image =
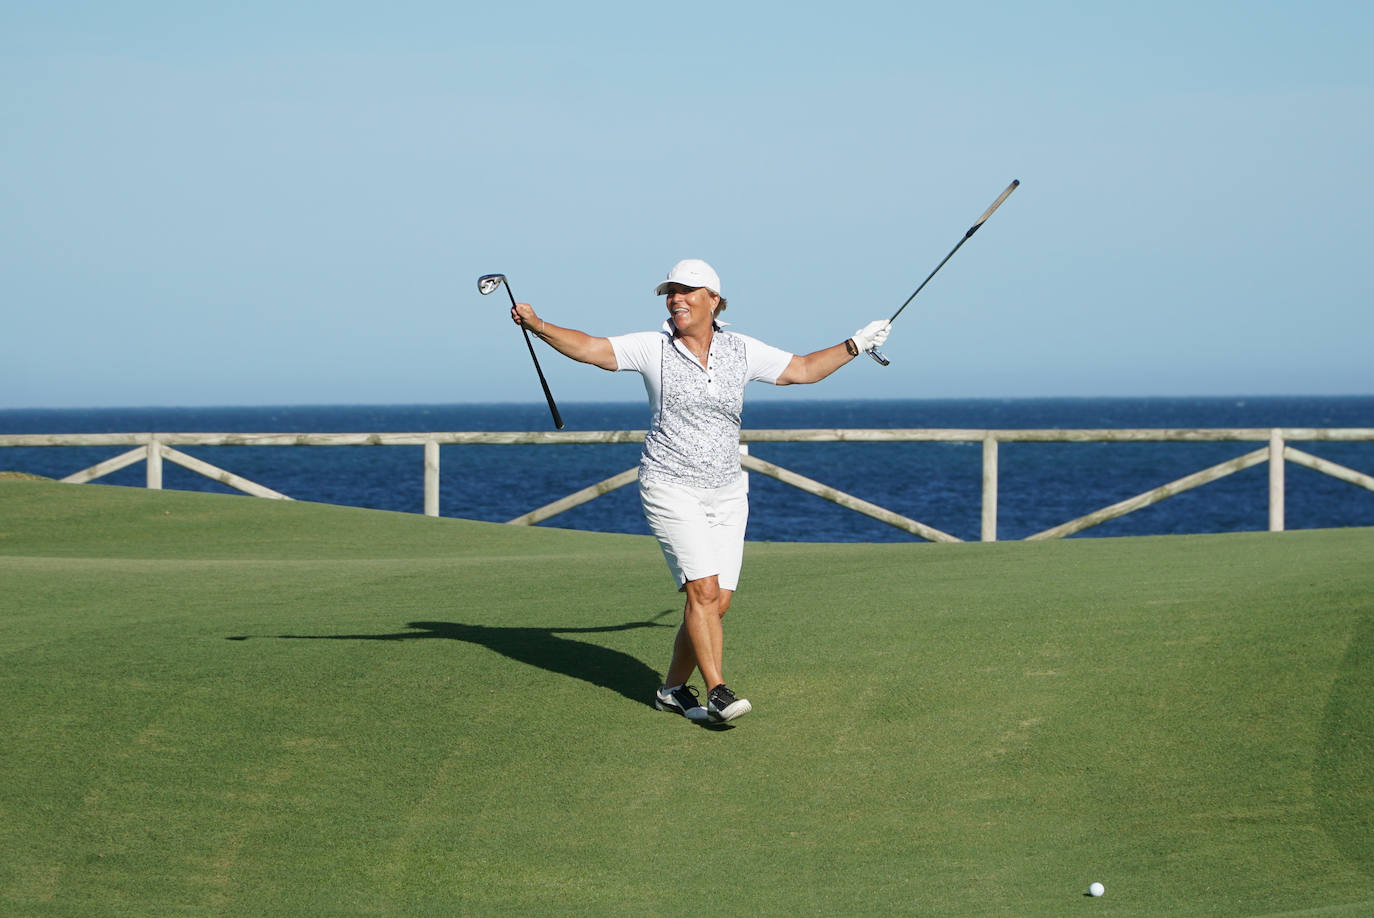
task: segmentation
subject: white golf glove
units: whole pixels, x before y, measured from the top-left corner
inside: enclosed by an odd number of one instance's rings
[[[853,334],[851,338],[860,352],[866,352],[871,350],[875,347],[881,346],[887,339],[890,332],[891,321],[887,319],[872,321]]]

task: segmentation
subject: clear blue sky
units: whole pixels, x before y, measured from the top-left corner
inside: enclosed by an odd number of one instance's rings
[[[603,335],[658,327],[664,310],[650,290],[679,257],[705,257],[720,271],[734,328],[799,353],[834,343],[897,308],[1011,178],[1023,185],[901,316],[887,347],[891,368],[859,360],[816,388],[753,387],[751,397],[971,397],[1374,393],[1371,245],[1374,241],[1374,7],[1367,3],[641,3],[242,2],[231,4],[31,1],[0,7],[0,407],[397,403],[542,400],[528,356],[503,297],[479,297],[475,278],[498,270],[550,320]],[[638,379],[574,364],[537,345],[558,400],[642,400]]]

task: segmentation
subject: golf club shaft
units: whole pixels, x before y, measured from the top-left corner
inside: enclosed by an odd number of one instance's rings
[[[527,328],[522,321],[521,327],[526,343],[549,407],[553,420],[556,429],[563,429],[564,423],[541,368]],[[516,301],[510,288],[509,282],[507,280],[503,285],[507,291],[513,309],[516,308]]]
[[[907,299],[888,321],[893,322],[959,249],[984,223],[1019,185],[1019,180],[1013,180],[969,229],[953,248]],[[880,364],[885,366],[891,363],[876,347],[868,351],[871,357]]]

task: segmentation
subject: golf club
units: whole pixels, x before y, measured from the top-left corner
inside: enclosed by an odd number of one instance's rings
[[[888,323],[893,322],[960,247],[969,239],[1019,185],[1019,180],[1013,180],[1007,187],[968,230],[954,247],[892,316]],[[875,346],[868,351],[869,356],[881,365],[888,366],[891,361]]]
[[[556,429],[563,430],[564,424],[539,363],[528,330],[522,322],[521,328],[554,422]],[[515,308],[516,302],[505,274],[489,274],[478,278],[478,291],[483,295],[487,295],[503,285],[507,291],[512,307]]]

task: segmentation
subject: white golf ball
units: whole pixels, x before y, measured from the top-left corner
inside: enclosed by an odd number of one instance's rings
[[[1105,891],[1105,888],[1101,882],[1093,882],[1089,888],[1089,894],[1093,897],[1099,897],[1103,895]]]

